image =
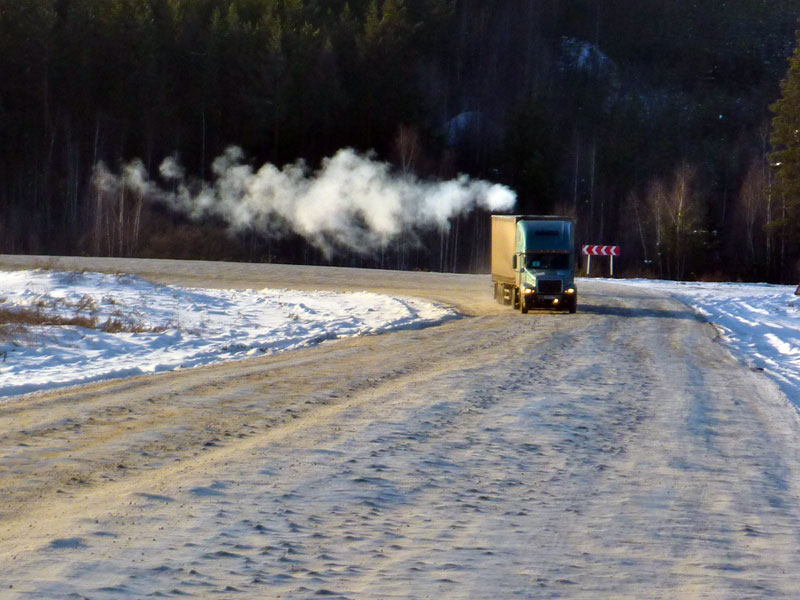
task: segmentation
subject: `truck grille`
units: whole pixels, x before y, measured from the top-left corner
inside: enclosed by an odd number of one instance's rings
[[[538,293],[543,294],[560,294],[562,291],[562,280],[537,280],[537,289]]]

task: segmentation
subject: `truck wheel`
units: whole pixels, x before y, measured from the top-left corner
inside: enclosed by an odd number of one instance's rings
[[[575,314],[577,310],[577,297],[576,295],[571,298],[568,307],[570,315],[571,314]]]
[[[511,305],[512,309],[517,309],[518,307],[518,292],[516,287],[513,287],[511,291]]]
[[[526,301],[524,296],[520,296],[520,310],[522,314],[527,314],[529,309],[528,309]]]

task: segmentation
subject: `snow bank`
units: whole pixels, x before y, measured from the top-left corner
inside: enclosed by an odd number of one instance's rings
[[[38,325],[26,326],[26,330],[0,334],[0,398],[44,389],[189,367],[304,347],[326,340],[431,325],[457,316],[452,309],[426,302],[368,293],[305,292],[282,290],[233,290],[193,289],[154,284],[133,275],[39,271],[0,272],[0,309],[21,310],[68,319],[79,316],[96,323],[96,327]]]

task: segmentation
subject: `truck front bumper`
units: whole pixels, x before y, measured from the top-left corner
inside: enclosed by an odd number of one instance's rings
[[[574,302],[577,295],[576,291],[570,294],[566,293],[556,294],[541,294],[534,292],[528,293],[524,293],[521,299],[524,304],[525,308],[532,308],[536,307],[545,308],[568,308]]]

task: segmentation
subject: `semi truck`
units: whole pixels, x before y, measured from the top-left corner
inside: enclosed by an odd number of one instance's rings
[[[576,313],[578,293],[574,278],[575,266],[574,221],[571,217],[526,215],[491,215],[491,272],[495,300],[526,313],[534,307],[566,310],[572,313]]]

